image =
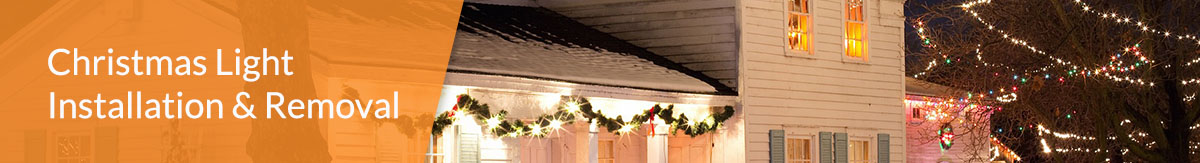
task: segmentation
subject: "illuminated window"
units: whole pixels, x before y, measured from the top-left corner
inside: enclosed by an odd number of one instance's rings
[[[613,144],[614,140],[600,140],[598,146],[598,162],[601,163],[614,163],[615,161],[614,157]]]
[[[810,139],[790,138],[785,142],[787,142],[786,147],[787,156],[786,161],[788,163],[811,163],[812,161],[811,156]]]
[[[848,154],[850,163],[870,163],[869,152],[869,146],[867,141],[849,141],[848,147],[850,152]]]
[[[788,20],[788,45],[789,49],[809,53],[811,53],[811,42],[810,25],[811,15],[809,9],[809,0],[788,0],[787,8],[788,8],[787,16]]]
[[[844,45],[845,49],[845,55],[856,58],[867,59],[865,36],[866,28],[864,17],[865,9],[865,4],[863,0],[846,0],[845,7],[845,22],[846,26],[845,41]]]
[[[91,136],[77,136],[73,135],[71,136],[57,136],[55,139],[55,160],[59,163],[87,163],[92,161]]]

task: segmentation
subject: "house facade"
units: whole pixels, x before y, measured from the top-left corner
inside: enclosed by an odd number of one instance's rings
[[[963,91],[913,78],[906,78],[906,95],[905,99],[906,131],[905,149],[908,153],[905,159],[910,162],[989,162],[996,161],[1005,162],[1018,161],[1021,159],[990,135],[992,131],[990,115],[995,110],[1002,110],[995,106],[989,105],[987,101],[964,101],[960,99],[950,98],[963,93]]]
[[[320,120],[317,124],[333,162],[777,162],[798,163],[851,162],[905,162],[909,155],[903,52],[903,0],[690,0],[678,1],[644,0],[468,0],[463,7],[444,85],[416,85],[406,74],[440,71],[434,62],[416,68],[387,65],[410,65],[420,61],[385,59],[413,49],[386,49],[361,52],[353,49],[381,49],[352,46],[405,36],[388,28],[343,29],[358,16],[313,14],[311,20],[314,46],[313,75],[317,98],[386,97],[394,90],[412,94],[443,94],[439,99],[420,99],[438,103],[438,113],[454,111],[458,95],[469,95],[496,110],[506,110],[510,120],[530,122],[556,111],[565,98],[586,98],[596,110],[627,119],[657,105],[674,106],[677,116],[704,117],[726,112],[717,108],[732,106],[734,115],[721,122],[692,121],[696,124],[721,124],[714,131],[688,136],[657,120],[639,124],[627,131],[610,132],[587,121],[575,121],[537,137],[507,137],[494,135],[486,122],[464,117],[434,137],[413,129],[413,123],[379,123],[368,119]],[[225,120],[145,123],[103,122],[92,120],[50,122],[38,117],[22,117],[12,121],[43,122],[63,131],[15,130],[2,132],[12,146],[0,147],[6,153],[0,162],[53,162],[79,160],[86,162],[162,162],[170,155],[164,149],[178,145],[197,162],[250,162],[244,143],[251,129],[248,120]],[[234,0],[150,1],[146,3],[169,3],[170,8],[146,12],[165,12],[206,19],[210,22],[187,25],[210,27],[183,38],[202,37],[237,40],[241,33]],[[66,31],[70,33],[95,33],[89,36],[67,37],[90,47],[137,48],[106,45],[87,45],[89,39],[112,40],[95,42],[127,42],[130,38],[106,38],[105,34],[123,31]],[[214,96],[242,89],[237,80],[221,81],[227,87],[185,91]],[[92,1],[85,4],[64,4],[77,17],[102,13]],[[52,152],[61,144],[84,144],[84,155],[57,155]],[[321,35],[319,31],[353,31],[354,35]],[[132,88],[154,86],[155,90],[172,90],[167,84],[128,86]],[[394,27],[413,24],[402,22],[370,22]],[[403,143],[430,140],[428,147]],[[11,77],[32,78],[42,74],[15,74]],[[212,46],[238,47],[241,41]],[[180,44],[170,48],[186,49],[195,45]],[[58,32],[50,30],[31,34],[40,36]],[[36,64],[39,58],[24,58]],[[412,120],[433,120],[415,116]],[[357,72],[384,72],[371,75]]]
[[[477,157],[451,153],[448,149],[460,149],[461,140],[452,140],[463,133],[484,135],[479,149],[485,153],[505,153],[505,156],[479,156],[481,161],[526,162],[654,162],[906,162],[907,116],[903,53],[903,1],[883,0],[811,1],[803,0],[720,0],[664,1],[627,0],[573,1],[468,0],[463,13],[473,12],[471,8],[490,8],[498,6],[520,10],[545,10],[552,15],[559,15],[648,52],[702,75],[698,78],[717,90],[728,86],[734,93],[715,91],[681,91],[677,89],[650,89],[632,84],[599,84],[571,79],[565,82],[638,90],[643,93],[629,93],[615,100],[647,101],[651,103],[713,106],[733,105],[736,113],[715,132],[686,139],[670,133],[664,143],[653,134],[621,135],[599,131],[595,139],[583,140],[579,133],[590,132],[585,122],[563,130],[568,135],[545,138],[488,138],[486,126],[479,120],[445,132],[432,152],[445,162],[470,162]],[[454,72],[462,54],[482,56],[481,50],[456,51],[452,55],[450,70]],[[482,40],[465,35],[461,23],[455,49],[477,47],[458,40]],[[485,90],[494,88],[477,84],[457,84],[455,74],[448,74],[447,84]],[[697,96],[712,99],[705,103],[690,103],[674,99]],[[664,93],[674,95],[652,95],[667,98],[647,99],[636,97]],[[518,98],[479,99],[501,103]],[[615,88],[601,88],[595,92],[623,92],[610,90]],[[441,105],[440,111],[451,111],[450,105]],[[535,152],[547,149],[569,153]],[[490,55],[504,56],[503,52],[491,51]],[[594,94],[591,97],[610,97],[614,95]],[[519,26],[538,26],[534,24],[513,23]],[[459,22],[474,19],[464,15]],[[487,96],[494,93],[467,93]],[[463,73],[488,74],[469,71]],[[442,93],[448,97],[455,93]],[[652,128],[648,124],[640,129]],[[634,78],[610,78],[616,80]]]

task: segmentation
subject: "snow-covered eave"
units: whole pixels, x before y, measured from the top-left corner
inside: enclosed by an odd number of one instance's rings
[[[736,106],[736,96],[718,95],[695,93],[677,92],[621,87],[586,84],[508,76],[452,72],[446,72],[445,85],[449,87],[469,87],[473,89],[486,89],[496,91],[506,91],[539,94],[552,94],[578,96],[593,98],[605,98],[646,101],[673,104],[688,104],[718,106]]]
[[[909,77],[905,77],[905,86],[906,84],[905,94],[909,95],[913,95],[935,97],[939,97],[952,96],[959,95],[965,93],[965,91],[958,89],[914,78]]]

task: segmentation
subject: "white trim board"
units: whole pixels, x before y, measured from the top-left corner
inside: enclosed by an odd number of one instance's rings
[[[486,89],[521,91],[526,91],[536,93],[554,93],[568,95],[574,95],[586,97],[601,97],[606,98],[651,101],[667,103],[690,104],[701,104],[713,106],[735,106],[736,102],[736,96],[711,95],[703,94],[669,92],[628,88],[592,85],[515,77],[447,72],[444,84],[448,85],[478,87]]]

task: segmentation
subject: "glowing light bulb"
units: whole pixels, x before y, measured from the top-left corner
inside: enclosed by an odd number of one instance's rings
[[[634,129],[635,125],[633,124],[624,124],[626,125],[622,125],[620,129],[616,130],[621,134],[625,134],[630,132]]]
[[[531,135],[538,136],[542,135],[545,133],[542,131],[543,127],[539,124],[534,124],[530,126],[531,130]]]
[[[578,102],[572,101],[568,102],[567,101],[565,105],[564,103],[564,109],[569,113],[576,113],[580,111],[581,110],[581,106]]]
[[[556,119],[552,120],[551,120],[548,127],[552,129],[562,129],[562,125],[565,123],[563,121]]]
[[[497,128],[501,121],[500,121],[498,116],[493,116],[493,117],[486,119],[485,122],[489,130]]]

